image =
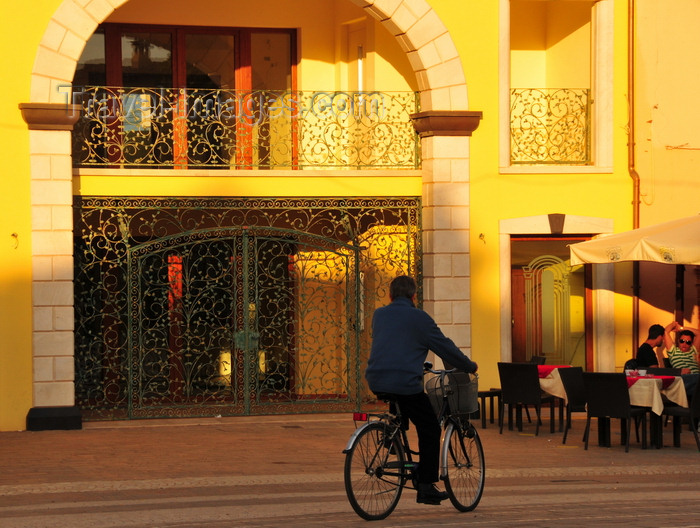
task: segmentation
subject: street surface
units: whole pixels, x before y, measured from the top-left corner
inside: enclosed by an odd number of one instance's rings
[[[265,528],[382,526],[386,527],[465,526],[474,527],[700,527],[700,457],[692,433],[684,427],[681,448],[672,447],[671,424],[664,431],[665,448],[643,450],[634,441],[627,455],[619,442],[619,427],[613,422],[613,447],[597,447],[594,427],[588,452],[580,441],[586,421],[579,414],[564,447],[561,433],[550,434],[546,418],[537,438],[532,424],[526,424],[523,433],[506,430],[499,436],[496,424],[479,430],[485,450],[487,478],[483,497],[475,512],[460,513],[446,500],[441,506],[417,505],[414,490],[406,490],[395,512],[387,520],[369,523],[360,519],[349,506],[343,486],[343,449],[354,427],[350,414],[314,415],[86,423],[81,431],[0,432],[0,528],[77,528],[84,527],[153,528],[248,527]]]

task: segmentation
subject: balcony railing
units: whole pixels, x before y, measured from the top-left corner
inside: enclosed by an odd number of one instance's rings
[[[290,91],[239,91],[202,89],[86,87],[74,92],[73,101],[82,105],[82,114],[73,131],[73,163],[75,167],[218,169],[349,169],[419,168],[419,141],[409,116],[419,110],[417,93],[412,92],[312,92]]]
[[[511,90],[511,164],[552,164],[587,165],[591,163],[590,95],[588,89],[543,89],[520,88]]]

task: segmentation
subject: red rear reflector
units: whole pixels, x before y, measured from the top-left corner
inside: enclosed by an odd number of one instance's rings
[[[368,417],[368,414],[366,413],[362,413],[356,412],[354,413],[353,414],[353,420],[356,421],[367,421]]]

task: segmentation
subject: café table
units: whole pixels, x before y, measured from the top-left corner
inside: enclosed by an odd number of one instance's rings
[[[538,370],[540,386],[544,391],[565,401],[566,401],[566,394],[559,372],[559,368],[567,368],[571,365],[538,365]]]
[[[653,413],[660,416],[662,414],[664,406],[662,395],[671,401],[682,407],[688,407],[688,402],[684,384],[681,376],[658,376],[649,375],[645,376],[627,376],[627,381],[631,404],[637,406],[650,407]]]
[[[645,376],[626,376],[628,385],[631,405],[646,407],[650,408],[650,437],[652,445],[660,449],[663,444],[663,432],[661,418],[664,407],[663,396],[670,401],[682,407],[688,407],[688,402],[684,384],[682,378],[678,376],[658,376],[649,375]]]
[[[650,409],[650,439],[652,446],[660,449],[663,444],[663,432],[661,418],[664,406],[662,395],[670,401],[684,407],[688,406],[687,398],[682,378],[671,376],[655,376],[651,375],[639,376],[633,375],[626,378],[629,392],[630,404],[634,406],[646,407]],[[610,430],[609,419],[602,418],[598,419],[598,441],[600,446],[610,446]],[[625,433],[622,423],[620,432]]]
[[[543,391],[560,399],[559,404],[559,430],[563,431],[564,414],[564,410],[566,399],[566,393],[559,372],[559,368],[567,368],[571,365],[537,365],[538,371],[540,386]]]

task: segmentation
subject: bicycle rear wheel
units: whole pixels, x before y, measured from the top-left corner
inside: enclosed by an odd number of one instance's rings
[[[441,459],[444,470],[445,487],[455,508],[464,512],[473,510],[478,504],[482,495],[485,481],[485,463],[482,445],[477,430],[470,422],[463,428],[451,421],[447,427],[442,448]]]
[[[407,476],[403,446],[396,437],[391,445],[385,445],[385,431],[391,427],[379,422],[366,425],[346,454],[344,473],[345,487],[349,502],[356,513],[365,520],[378,520],[386,518],[395,508],[400,498]]]

